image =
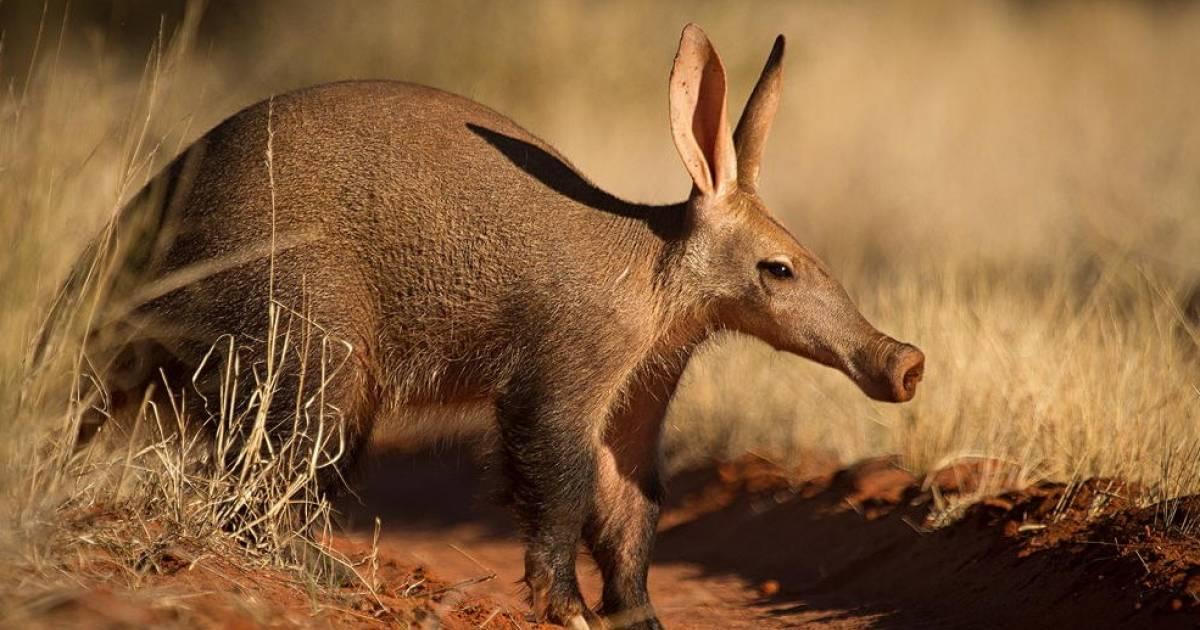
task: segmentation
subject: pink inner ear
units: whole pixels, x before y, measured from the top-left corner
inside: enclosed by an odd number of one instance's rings
[[[718,183],[717,173],[719,137],[724,119],[724,111],[725,77],[719,66],[719,62],[714,63],[711,55],[700,72],[699,97],[693,117],[692,126],[693,134],[706,162],[706,169],[714,189]],[[719,93],[719,98],[713,97]]]
[[[729,183],[736,181],[736,160],[728,127],[725,101],[726,81],[724,69],[718,55],[702,32],[690,24],[684,33],[671,78],[671,124],[676,146],[697,188],[705,195],[719,194]]]

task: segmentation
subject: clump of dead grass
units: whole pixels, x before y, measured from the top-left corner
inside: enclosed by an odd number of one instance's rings
[[[70,248],[51,250],[45,208],[89,196],[74,187],[88,185],[111,189],[110,219],[156,164],[171,156],[170,139],[187,136],[187,115],[162,128],[164,102],[170,104],[195,24],[193,15],[169,41],[161,36],[137,85],[106,96],[135,104],[126,118],[91,101],[81,114],[124,130],[123,140],[100,139],[94,154],[80,159],[112,159],[116,166],[89,180],[55,162],[53,144],[41,145],[61,132],[58,115],[78,124],[68,112],[79,94],[64,91],[65,84],[86,91],[94,81],[59,70],[56,54],[50,66],[29,69],[25,91],[2,102],[7,142],[1,142],[0,189],[16,211],[4,214],[2,223],[19,237],[0,265],[12,291],[6,292],[0,327],[14,343],[0,350],[1,432],[0,501],[6,516],[0,523],[0,580],[10,584],[0,597],[0,624],[34,620],[42,608],[79,589],[99,586],[139,589],[151,575],[215,563],[218,571],[263,569],[287,578],[317,606],[322,594],[348,586],[372,598],[378,587],[371,558],[358,563],[330,547],[332,510],[327,490],[347,450],[339,411],[324,402],[324,390],[341,373],[346,345],[303,314],[273,300],[266,314],[266,340],[249,348],[232,336],[217,340],[193,378],[220,382],[219,400],[206,400],[191,383],[156,382],[132,416],[106,421],[95,439],[80,443],[81,428],[89,418],[110,413],[108,398],[84,345],[86,331],[105,308],[120,263],[113,255],[121,238],[110,221],[75,264],[70,280],[58,292],[49,316],[43,316],[46,278],[23,265],[58,268],[71,262]],[[293,400],[277,398],[283,379],[313,384]],[[44,156],[30,155],[30,146],[46,146]]]
[[[194,566],[206,557],[219,557],[225,566],[281,572],[292,577],[296,589],[312,594],[314,607],[322,593],[348,586],[370,596],[378,587],[372,562],[354,561],[327,545],[332,536],[332,508],[327,492],[331,475],[347,452],[339,411],[323,402],[323,390],[340,372],[339,341],[326,335],[301,316],[273,302],[266,348],[239,347],[231,337],[217,343],[196,375],[215,370],[221,384],[219,400],[209,401],[184,384],[160,383],[169,404],[163,409],[149,393],[134,418],[110,419],[86,445],[75,443],[84,416],[103,407],[103,395],[81,398],[45,432],[32,431],[26,459],[7,462],[6,479],[21,480],[19,485],[4,488],[6,505],[20,506],[2,526],[9,545],[4,579],[15,578],[33,589],[6,589],[7,609],[18,614],[48,597],[45,591],[64,588],[64,578],[86,581],[104,573],[130,589],[139,588],[147,574],[162,574],[162,562]],[[300,379],[318,379],[310,398],[277,399],[281,375],[298,373]],[[305,375],[308,353],[319,353],[318,374]],[[84,562],[100,553],[100,562]]]

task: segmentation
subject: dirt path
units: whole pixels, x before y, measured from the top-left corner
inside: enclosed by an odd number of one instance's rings
[[[493,574],[497,577],[462,588],[471,595],[484,595],[520,618],[527,609],[519,584],[523,565],[523,549],[515,535],[509,515],[490,500],[484,473],[464,453],[452,452],[434,456],[393,456],[374,464],[359,494],[363,504],[350,510],[348,528],[358,532],[357,540],[366,542],[375,514],[385,523],[380,540],[380,554],[407,563],[428,567],[443,581],[456,584]],[[760,592],[761,583],[735,574],[708,571],[701,563],[666,558],[655,561],[651,573],[650,587],[657,611],[669,628],[791,628],[799,626],[846,629],[868,627],[880,617],[877,613],[824,606],[817,610],[799,602],[773,600]],[[589,558],[580,556],[581,585],[590,602],[598,599],[601,581]],[[682,520],[682,509],[676,508],[665,520]],[[660,541],[675,542],[670,529]]]
[[[751,457],[737,463],[682,475],[671,481],[672,504],[665,510],[651,573],[651,591],[660,616],[670,628],[1049,628],[1200,627],[1200,541],[1163,534],[1154,508],[1137,509],[1121,498],[1124,489],[1110,480],[1098,480],[1075,488],[1043,483],[974,506],[953,527],[927,529],[931,493],[920,482],[885,459],[867,461],[845,470],[814,461],[805,471],[785,471]],[[521,620],[526,609],[518,585],[524,561],[507,512],[490,499],[488,476],[462,451],[434,455],[378,457],[364,475],[359,505],[345,505],[347,529],[359,540],[368,540],[376,514],[382,519],[381,554],[403,564],[420,565],[445,583],[461,583],[462,598],[480,597],[507,618]],[[600,581],[586,558],[581,561],[581,582],[590,602],[597,598]],[[934,479],[948,493],[971,483],[972,468]]]
[[[497,577],[486,582],[465,587],[471,594],[485,594],[519,618],[526,609],[517,581],[520,577],[523,564],[522,547],[511,537],[498,538],[476,526],[457,526],[438,532],[388,533],[381,541],[381,553],[400,560],[435,568],[438,578],[455,583],[494,573]],[[770,605],[764,605],[755,590],[743,580],[733,577],[705,576],[701,567],[680,563],[657,563],[652,571],[651,588],[656,605],[662,619],[670,628],[785,628],[810,620],[812,615],[778,614]],[[599,580],[593,571],[584,571],[581,576],[583,588],[591,601],[599,592]],[[833,627],[864,627],[858,624],[841,624]]]

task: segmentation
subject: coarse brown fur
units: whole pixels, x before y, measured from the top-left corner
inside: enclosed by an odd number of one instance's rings
[[[871,397],[901,401],[911,398],[923,367],[920,351],[884,336],[866,323],[825,267],[774,219],[756,193],[762,147],[778,102],[783,43],[780,37],[734,135],[727,123],[724,68],[702,31],[691,25],[684,32],[671,81],[671,118],[675,141],[695,185],[687,201],[658,208],[625,202],[596,188],[551,147],[494,111],[469,100],[423,86],[392,82],[348,82],[318,86],[272,98],[242,111],[215,128],[175,160],[125,211],[117,235],[122,278],[100,326],[121,341],[91,352],[103,367],[103,380],[118,402],[135,400],[155,380],[191,382],[212,398],[218,385],[196,374],[218,339],[254,344],[268,338],[268,304],[297,313],[337,343],[328,351],[345,365],[323,388],[324,404],[337,411],[352,453],[389,422],[417,433],[467,432],[470,424],[450,420],[462,416],[494,417],[514,505],[527,541],[526,577],[535,616],[561,624],[599,621],[580,596],[574,570],[577,546],[587,544],[605,577],[601,613],[614,625],[657,627],[645,584],[661,493],[658,459],[662,418],[693,348],[715,329],[734,329],[844,371]],[[302,399],[320,380],[281,380],[279,397]]]

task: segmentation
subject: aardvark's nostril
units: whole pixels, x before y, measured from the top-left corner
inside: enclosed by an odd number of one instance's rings
[[[895,366],[892,372],[893,387],[896,402],[905,402],[913,398],[916,392],[917,386],[923,377],[925,357],[921,351],[914,347],[906,345],[903,349],[899,350],[893,364]]]

